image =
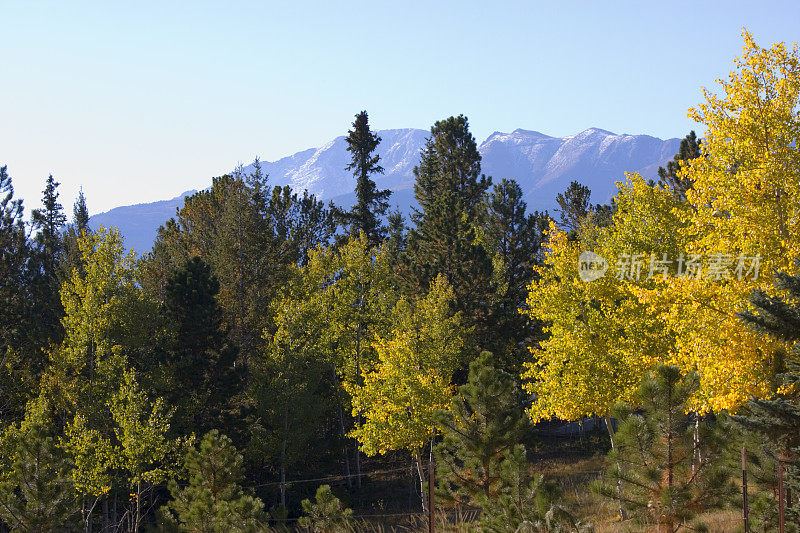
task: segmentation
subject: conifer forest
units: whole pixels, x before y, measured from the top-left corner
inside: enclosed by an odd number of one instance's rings
[[[74,199],[62,196],[57,173],[43,179],[41,199],[15,195],[14,168],[0,165],[0,532],[392,532],[800,532],[800,50],[797,45],[759,42],[745,29],[729,75],[707,89],[689,115],[700,127],[681,140],[679,151],[653,180],[632,172],[617,176],[617,192],[609,202],[594,205],[579,175],[557,196],[553,212],[530,210],[517,180],[484,174],[481,155],[466,115],[435,121],[415,167],[411,216],[391,208],[391,190],[381,188],[380,137],[363,110],[342,126],[356,198],[351,208],[325,202],[308,192],[274,184],[259,162],[213,178],[210,186],[186,197],[177,212],[159,228],[152,250],[128,250],[119,229],[90,222],[91,188]]]

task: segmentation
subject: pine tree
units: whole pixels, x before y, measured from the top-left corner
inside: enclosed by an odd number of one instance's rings
[[[672,161],[668,161],[666,169],[663,167],[659,167],[658,172],[659,178],[658,183],[672,191],[676,198],[682,201],[686,201],[686,192],[692,188],[693,183],[692,179],[681,174],[681,165],[685,162],[701,156],[701,142],[696,136],[695,131],[692,131],[680,142],[679,151],[674,157]]]
[[[240,367],[235,366],[237,350],[229,341],[221,310],[216,299],[219,289],[219,283],[208,265],[201,258],[195,257],[190,260],[168,280],[165,290],[165,314],[176,325],[175,344],[168,352],[163,366],[160,392],[170,405],[178,406],[178,418],[173,426],[177,435],[184,435],[192,432],[203,434],[214,428],[228,432],[235,429],[236,424],[231,423],[230,416],[234,407],[231,402],[243,389],[243,376]]]
[[[315,533],[330,533],[347,530],[353,513],[352,509],[344,507],[339,499],[333,494],[329,485],[322,485],[316,490],[315,501],[304,499],[301,504],[306,516],[301,517],[298,522],[301,527],[308,528]]]
[[[529,356],[528,346],[532,345],[541,334],[541,326],[519,311],[527,306],[528,287],[533,279],[534,265],[541,262],[542,248],[549,219],[547,213],[526,213],[527,205],[522,199],[522,191],[516,181],[503,178],[493,189],[486,199],[487,209],[487,220],[485,234],[486,246],[493,254],[495,292],[492,313],[492,347],[497,361],[503,369],[518,375]]]
[[[470,364],[468,382],[458,388],[458,393],[449,410],[439,412],[435,420],[444,438],[435,447],[437,477],[442,494],[449,500],[462,505],[475,505],[480,495],[488,500],[496,493],[500,474],[500,465],[507,452],[520,442],[525,422],[525,416],[520,402],[521,388],[512,375],[491,366],[492,354],[484,352]]]
[[[641,412],[620,406],[616,415],[621,424],[614,437],[614,447],[610,453],[605,482],[597,486],[601,495],[618,501],[640,521],[657,525],[660,532],[673,533],[685,527],[703,511],[723,506],[736,491],[730,480],[730,474],[726,462],[723,437],[713,421],[707,417],[695,424],[690,424],[690,417],[686,415],[688,401],[698,388],[698,377],[694,374],[682,375],[677,367],[661,365],[643,380],[638,396],[641,403]],[[703,459],[698,463],[694,460],[698,455]]]
[[[35,381],[44,367],[44,357],[32,331],[36,330],[37,318],[32,307],[35,270],[32,266],[34,253],[27,238],[24,221],[24,212],[22,200],[14,198],[14,189],[6,166],[0,166],[0,310],[0,361],[4,380],[6,376],[13,386],[0,388],[0,418],[7,420],[21,420],[27,398],[24,394],[26,388],[17,386],[27,381]]]
[[[593,208],[590,202],[591,195],[591,191],[588,186],[583,185],[576,181],[572,181],[566,190],[562,193],[558,193],[556,201],[559,206],[555,211],[559,216],[559,224],[561,229],[569,233],[576,233]]]
[[[12,532],[31,532],[67,530],[76,527],[79,507],[74,495],[74,489],[69,476],[70,462],[52,434],[39,424],[26,420],[22,425],[9,428],[3,436],[4,445],[12,448],[11,464],[3,466],[0,478],[0,517],[10,528]]]
[[[489,496],[480,493],[477,503],[482,509],[478,530],[490,533],[501,533],[509,531],[535,533],[552,533],[593,531],[591,527],[577,521],[572,512],[565,507],[560,489],[555,482],[546,480],[542,474],[531,477],[524,444],[517,444],[512,449],[506,450],[500,463],[497,490]]]
[[[443,274],[455,292],[457,309],[463,312],[466,323],[474,329],[479,345],[485,346],[489,343],[490,327],[488,323],[489,305],[492,289],[491,284],[492,266],[489,254],[483,246],[477,243],[476,228],[484,223],[484,194],[491,184],[491,179],[481,175],[480,157],[474,137],[469,130],[467,118],[461,115],[436,122],[421,155],[420,163],[414,170],[416,180],[414,190],[419,209],[415,208],[411,218],[415,226],[409,233],[406,251],[407,262],[403,267],[403,276],[412,293],[423,294],[433,279],[439,274]]]
[[[184,466],[188,479],[188,485],[183,488],[174,480],[169,483],[169,490],[173,498],[160,512],[162,521],[167,528],[171,526],[182,531],[190,531],[200,533],[255,533],[263,530],[263,502],[245,491],[241,485],[244,474],[242,457],[227,437],[213,429],[203,437],[199,449],[191,448],[184,457]]]
[[[347,149],[351,154],[351,161],[345,170],[351,170],[356,178],[356,204],[350,210],[339,214],[343,226],[347,228],[350,236],[357,236],[360,232],[364,232],[371,246],[376,246],[383,241],[386,231],[381,219],[385,215],[388,208],[388,199],[391,194],[391,190],[378,190],[374,181],[370,178],[371,174],[381,174],[385,171],[379,164],[379,155],[373,154],[380,143],[381,138],[370,130],[367,111],[362,111],[355,116],[352,128],[345,139],[347,143]]]

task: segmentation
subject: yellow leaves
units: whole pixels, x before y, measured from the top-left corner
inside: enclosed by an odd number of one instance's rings
[[[364,419],[350,434],[361,442],[363,451],[369,455],[405,448],[411,450],[424,444],[432,435],[435,411],[449,408],[453,393],[450,381],[452,373],[462,361],[465,337],[460,315],[451,313],[450,308],[453,298],[453,291],[442,275],[432,282],[428,295],[417,303],[401,300],[394,309],[392,316],[395,327],[388,336],[376,338],[373,344],[378,359],[373,368],[362,372],[363,385],[345,382],[345,389],[352,395],[353,414]]]
[[[685,219],[697,232],[696,249],[704,253],[719,251],[764,256],[764,271],[790,270],[792,259],[800,253],[800,220],[797,215],[800,204],[800,152],[796,149],[800,136],[800,116],[797,111],[800,94],[800,63],[797,44],[790,51],[782,42],[767,49],[758,47],[750,34],[744,31],[745,44],[742,58],[736,60],[737,69],[726,80],[721,82],[723,97],[704,91],[707,102],[690,111],[690,116],[706,125],[707,131],[703,143],[704,156],[689,162],[681,173],[695,181],[694,190],[689,191],[688,198],[694,209]]]
[[[748,306],[747,298],[755,287],[769,291],[774,271],[794,271],[792,260],[800,255],[800,124],[800,61],[796,44],[790,52],[782,43],[763,50],[746,31],[744,51],[729,79],[721,81],[722,95],[703,90],[707,101],[690,111],[690,116],[708,127],[702,145],[702,156],[682,164],[679,175],[694,182],[684,204],[661,187],[648,185],[639,175],[628,175],[625,182],[619,182],[612,227],[596,228],[590,219],[573,242],[553,227],[545,266],[539,270],[539,280],[530,286],[530,315],[545,322],[551,337],[533,350],[534,358],[524,377],[532,380],[527,389],[536,397],[530,412],[534,420],[554,416],[574,418],[593,413],[604,414],[614,402],[629,398],[643,372],[658,362],[676,364],[685,371],[698,370],[702,386],[692,400],[692,408],[699,411],[735,409],[750,397],[768,394],[774,353],[781,345],[752,331],[736,315]],[[709,259],[761,256],[759,277],[706,279],[678,276],[673,264],[667,277],[646,279],[614,275],[614,259],[622,254],[675,258],[692,254]],[[588,283],[577,278],[577,258],[583,249],[603,256],[610,265],[605,277]]]

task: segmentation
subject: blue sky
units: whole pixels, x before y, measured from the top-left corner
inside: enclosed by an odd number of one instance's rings
[[[28,209],[36,207],[48,172],[62,183],[62,203],[68,208],[82,185],[92,214],[117,206],[172,197],[187,189],[206,187],[211,178],[257,156],[269,161],[325,142],[346,132],[355,112],[367,108],[374,128],[429,127],[435,120],[459,113],[467,114],[479,143],[493,132],[524,128],[562,137],[594,126],[620,133],[643,133],[664,137],[683,137],[693,126],[685,110],[701,101],[701,87],[728,73],[741,49],[741,29],[745,25],[762,45],[800,40],[800,2],[501,2],[282,2],[32,2],[0,1],[0,164],[6,164]]]

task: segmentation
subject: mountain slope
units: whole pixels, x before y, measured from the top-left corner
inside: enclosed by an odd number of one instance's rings
[[[495,132],[480,145],[483,172],[498,181],[503,177],[516,179],[524,191],[529,210],[552,210],[555,206],[555,196],[567,187],[570,181],[575,180],[591,187],[593,203],[606,203],[616,191],[614,181],[624,179],[624,172],[639,172],[647,178],[655,178],[658,166],[663,165],[678,151],[679,142],[676,138],[665,140],[645,135],[619,135],[597,128],[591,128],[575,135],[559,138],[533,131],[518,129],[510,133]],[[269,175],[271,185],[289,185],[296,191],[308,190],[326,202],[330,200],[342,206],[351,206],[355,199],[354,191],[355,179],[345,168],[350,160],[343,135],[321,147],[308,149],[273,162],[261,162],[262,170]],[[375,177],[378,187],[393,190],[392,204],[407,214],[413,205],[413,169],[430,132],[418,129],[390,129],[377,132],[383,138],[378,150],[385,173]],[[117,225],[126,238],[126,244],[140,252],[150,249],[158,227],[171,217],[190,191],[170,200],[122,207],[93,216],[89,224]]]

